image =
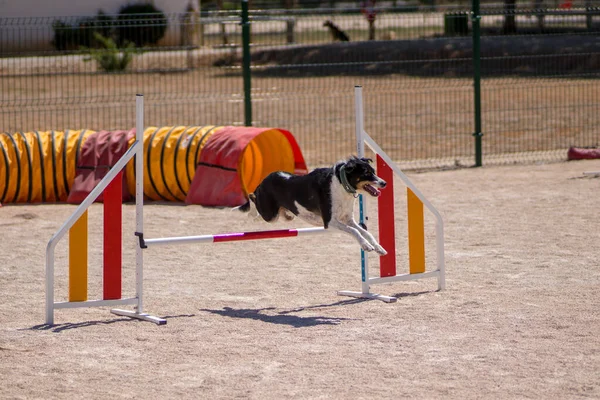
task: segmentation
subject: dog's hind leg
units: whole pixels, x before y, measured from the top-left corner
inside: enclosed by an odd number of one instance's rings
[[[332,219],[328,225],[332,227],[338,229],[351,235],[357,240],[363,250],[369,252],[375,250],[375,248],[369,241],[364,238],[359,230],[354,227],[345,224],[337,220]]]
[[[294,206],[296,210],[292,210],[290,211],[304,221],[312,225],[317,226],[325,227],[326,230],[328,225],[325,225],[322,217],[310,211],[303,207],[297,202],[295,201]]]
[[[280,214],[280,208],[278,205],[276,200],[268,193],[263,192],[259,194],[253,193],[248,196],[252,204],[250,212],[253,216],[256,211],[257,219],[259,215],[265,221],[271,223],[277,222],[279,218]]]
[[[277,210],[275,211],[269,208],[265,209],[259,210],[259,213],[263,220],[269,223],[274,223],[278,221],[280,216],[280,212]]]
[[[353,219],[351,219],[348,224],[350,226],[354,228],[359,231],[364,238],[372,245],[377,253],[381,255],[386,255],[387,251],[379,244],[372,234],[363,228]]]

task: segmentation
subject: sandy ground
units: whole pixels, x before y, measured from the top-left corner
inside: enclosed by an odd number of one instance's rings
[[[360,288],[359,250],[351,238],[339,232],[302,239],[283,239],[230,244],[163,247],[145,250],[145,310],[169,320],[162,326],[115,316],[106,309],[57,310],[55,326],[44,325],[44,254],[46,242],[75,208],[69,205],[5,206],[0,209],[0,366],[0,398],[157,398],[298,398],[488,398],[600,398],[600,336],[598,240],[600,178],[583,177],[583,171],[600,170],[600,160],[525,166],[503,166],[409,174],[414,181],[442,212],[446,226],[447,289],[437,293],[435,280],[375,286],[375,291],[399,297],[394,304],[337,297],[336,290]],[[170,205],[145,206],[146,237],[150,237],[264,229],[269,227],[228,210]],[[101,205],[94,205],[90,212],[90,298],[98,298],[100,291]],[[133,294],[133,206],[127,205],[125,210],[124,294]],[[406,269],[404,189],[397,184],[399,268]],[[67,292],[66,243],[57,249],[56,298],[64,301]],[[428,258],[434,244],[427,242]]]

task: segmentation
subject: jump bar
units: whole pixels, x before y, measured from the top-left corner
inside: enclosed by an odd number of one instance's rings
[[[190,242],[201,243],[206,243],[229,242],[267,239],[291,237],[318,234],[326,232],[325,228],[319,227],[312,228],[286,229],[281,230],[259,231],[250,232],[230,233],[211,235],[188,236],[180,237],[169,237],[148,239],[144,239],[145,246],[155,245],[192,243]]]

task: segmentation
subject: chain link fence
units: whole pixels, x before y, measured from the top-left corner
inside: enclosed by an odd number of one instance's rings
[[[296,136],[310,165],[328,164],[355,151],[353,86],[364,86],[366,130],[407,168],[473,165],[476,151],[474,137],[479,99],[483,164],[564,159],[568,146],[591,147],[600,145],[600,39],[600,12],[595,7],[562,9],[486,8],[476,15],[467,8],[380,7],[374,10],[356,9],[267,10],[250,12],[252,125],[286,128]],[[134,126],[134,94],[143,93],[147,101],[146,124],[157,126],[184,125],[243,125],[245,120],[241,19],[238,11],[120,18],[109,15],[75,18],[0,18],[0,131],[11,132],[56,129],[128,129]],[[480,25],[480,71],[474,69],[473,30],[475,18]],[[480,75],[481,99],[474,96],[474,78]],[[122,70],[117,69],[125,56],[129,59]]]

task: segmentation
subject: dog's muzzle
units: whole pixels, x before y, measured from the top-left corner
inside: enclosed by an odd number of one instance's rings
[[[377,188],[385,188],[387,184],[384,180],[380,179],[379,178],[376,182],[372,182],[368,183],[363,186],[363,189],[372,196],[374,197],[378,197],[381,193],[379,189]]]

